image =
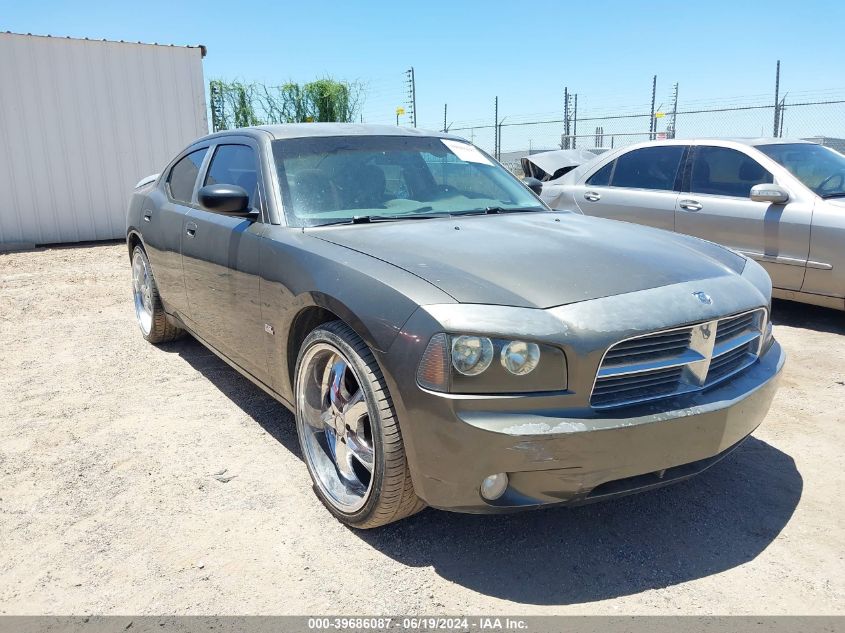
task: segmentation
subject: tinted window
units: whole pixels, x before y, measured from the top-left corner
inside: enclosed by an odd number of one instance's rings
[[[691,174],[690,189],[692,193],[745,197],[749,196],[751,187],[756,184],[773,182],[772,175],[756,161],[742,152],[728,148],[705,146],[698,146],[696,150]]]
[[[617,187],[639,188],[657,190],[673,190],[678,171],[684,152],[684,146],[677,145],[640,148],[622,155],[616,161],[616,167],[613,173],[611,185]]]
[[[174,200],[186,203],[190,203],[192,198],[193,191],[201,164],[207,151],[205,148],[191,153],[186,156],[176,163],[171,170],[167,183],[170,195]]]
[[[209,166],[204,185],[223,184],[236,185],[244,189],[250,197],[249,204],[251,208],[256,206],[258,197],[257,192],[258,180],[254,150],[250,146],[240,145],[222,145],[217,148]]]
[[[587,185],[600,186],[606,186],[610,184],[610,179],[613,168],[616,161],[611,161],[593,174],[586,182]]]

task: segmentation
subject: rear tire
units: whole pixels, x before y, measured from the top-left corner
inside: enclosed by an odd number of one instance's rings
[[[184,330],[169,321],[164,310],[148,258],[142,246],[138,245],[133,249],[132,264],[133,297],[137,322],[144,338],[150,343],[157,344],[174,340],[185,334]]]
[[[304,459],[318,496],[331,513],[342,522],[355,528],[374,528],[402,519],[422,510],[426,504],[415,494],[393,405],[383,376],[370,349],[351,328],[341,321],[334,321],[316,328],[305,340],[300,351],[295,372],[297,429]]]

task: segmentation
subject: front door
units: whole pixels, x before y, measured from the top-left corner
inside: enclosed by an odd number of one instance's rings
[[[713,146],[696,146],[692,152],[690,173],[684,180],[676,214],[676,228],[678,232],[700,237],[730,247],[760,262],[770,275],[775,287],[792,290],[800,290],[804,277],[810,242],[810,221],[813,206],[799,200],[793,200],[784,205],[752,201],[749,196],[751,187],[756,184],[773,182],[773,175],[750,155],[732,148]]]
[[[260,242],[266,227],[259,215],[257,220],[229,216],[200,209],[192,209],[185,218],[182,241],[182,257],[190,320],[198,334],[226,356],[258,379],[267,382],[267,369],[264,345],[265,337],[260,305],[259,286]],[[261,191],[256,148],[245,141],[244,144],[222,144],[216,146],[201,186],[208,184],[233,184],[243,187],[250,195],[250,207],[261,210]]]

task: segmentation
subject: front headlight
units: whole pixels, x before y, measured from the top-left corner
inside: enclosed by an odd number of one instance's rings
[[[502,339],[473,335],[449,335],[440,332],[431,338],[421,359],[417,372],[417,381],[420,386],[435,391],[470,394],[495,393],[522,393],[566,390],[567,385],[566,357],[561,349],[552,346],[521,340]]]
[[[493,345],[490,339],[486,337],[470,336],[457,336],[452,342],[451,350],[453,367],[462,374],[468,376],[475,376],[486,370],[492,362],[493,356]]]
[[[512,374],[521,376],[532,372],[538,365],[540,358],[540,350],[538,345],[534,343],[527,343],[523,341],[511,341],[501,351],[501,365]]]

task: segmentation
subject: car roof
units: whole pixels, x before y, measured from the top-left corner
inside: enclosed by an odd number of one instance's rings
[[[773,137],[698,137],[696,138],[681,138],[646,141],[622,146],[600,154],[587,162],[582,164],[555,180],[549,181],[549,184],[572,184],[595,166],[609,158],[614,159],[623,153],[645,147],[680,145],[715,144],[727,147],[742,145],[753,147],[777,144],[820,144],[815,142],[802,139],[796,139]]]
[[[796,139],[773,137],[698,137],[694,138],[681,138],[647,141],[626,146],[620,147],[619,150],[641,147],[667,145],[679,145],[701,144],[718,143],[734,143],[753,147],[762,145],[781,144],[819,144],[815,142],[803,139]]]
[[[222,131],[206,136],[202,140],[230,135],[239,135],[256,136],[259,131],[270,135],[273,140],[312,137],[356,136],[409,136],[446,138],[458,140],[465,140],[458,136],[435,131],[389,125],[364,124],[356,123],[291,123],[245,127]]]
[[[778,144],[794,144],[798,143],[805,144],[818,144],[804,139],[795,139],[775,137],[725,137],[721,138],[715,137],[704,137],[691,140],[687,142],[700,143],[719,141],[727,141],[752,146]]]

